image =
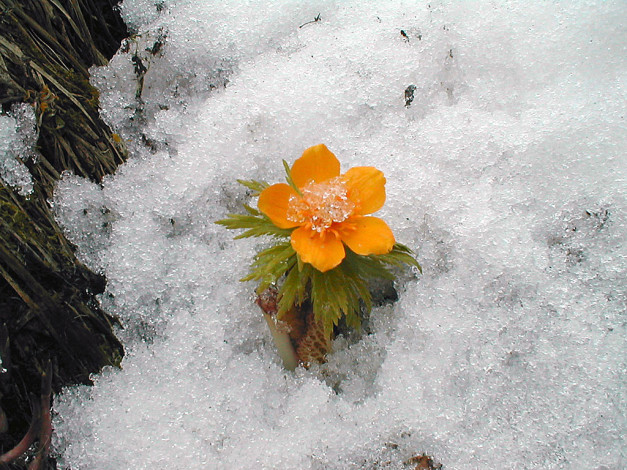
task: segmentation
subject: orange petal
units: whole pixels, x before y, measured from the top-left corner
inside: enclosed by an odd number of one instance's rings
[[[391,251],[395,242],[394,236],[390,228],[382,219],[375,217],[354,217],[341,224],[339,231],[342,241],[354,252],[360,255],[385,254]]]
[[[280,228],[290,228],[300,225],[287,219],[287,212],[289,201],[292,196],[298,197],[293,189],[288,184],[280,183],[271,186],[263,190],[260,195],[258,201],[258,207],[261,212],[271,219],[274,224]]]
[[[304,151],[302,156],[293,163],[291,170],[292,179],[298,188],[302,188],[308,183],[312,181],[319,183],[340,175],[340,163],[333,153],[332,154],[324,144],[320,144],[309,148]]]
[[[302,261],[311,264],[321,272],[325,272],[339,265],[345,256],[345,250],[343,244],[335,235],[330,232],[324,232],[320,233],[301,226],[291,233],[291,243],[293,248],[299,255]]]
[[[347,189],[347,196],[356,206],[355,214],[360,215],[370,214],[380,209],[383,205],[386,198],[385,187],[386,179],[381,171],[373,167],[355,167],[348,170],[342,177],[346,183]]]

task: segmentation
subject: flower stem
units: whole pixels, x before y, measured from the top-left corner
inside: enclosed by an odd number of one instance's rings
[[[279,355],[281,358],[286,369],[291,371],[296,369],[299,364],[299,360],[293,347],[288,333],[278,328],[275,315],[264,313],[264,317],[269,327]]]
[[[278,353],[281,358],[286,369],[291,371],[296,369],[300,362],[293,345],[287,328],[281,328],[276,318],[277,308],[277,291],[273,288],[268,288],[258,296],[256,302],[262,310],[266,321],[270,330],[277,349]]]

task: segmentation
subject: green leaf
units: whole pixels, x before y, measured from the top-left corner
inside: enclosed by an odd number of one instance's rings
[[[286,179],[288,184],[294,189],[296,193],[302,197],[302,192],[301,194],[300,190],[294,182],[291,175],[291,170],[286,160],[282,160],[283,164],[286,174]]]
[[[313,269],[307,263],[302,270],[295,266],[291,267],[288,271],[285,279],[279,291],[279,297],[277,317],[279,319],[296,305],[301,305],[307,297],[307,293],[306,289],[309,283]]]
[[[416,259],[415,259],[413,251],[404,245],[397,242],[389,253],[382,255],[372,255],[371,257],[381,262],[399,267],[404,265],[415,266],[422,274],[422,268]]]
[[[341,265],[343,269],[353,277],[365,279],[375,279],[379,278],[392,280],[396,278],[383,264],[376,256],[361,256],[356,254],[347,248],[346,251],[346,256]]]
[[[352,327],[359,328],[360,322],[359,314],[362,306],[369,312],[372,308],[372,300],[370,291],[367,284],[367,279],[395,279],[395,275],[387,269],[386,265],[400,266],[409,265],[421,268],[413,256],[413,252],[403,245],[397,243],[389,254],[383,255],[360,256],[356,254],[346,247],[346,256],[340,266],[323,273],[311,267],[312,275],[306,280],[310,282],[311,298],[316,319],[322,322],[327,334],[331,334],[333,327],[337,325],[340,318],[345,315],[347,324]],[[296,285],[300,279],[296,274],[289,273],[286,279],[286,304],[293,304],[296,294]]]
[[[372,308],[372,297],[369,289],[365,281],[361,279],[356,279],[355,284],[356,289],[359,296],[364,303],[366,311],[370,312]]]
[[[297,253],[298,269],[300,271],[302,271],[305,265],[305,264],[302,260],[300,256]],[[309,266],[311,266],[310,264]]]
[[[342,315],[346,313],[345,289],[346,286],[341,283],[337,284],[337,276],[339,269],[335,268],[324,273],[317,270],[313,270],[311,289],[311,293],[314,315],[317,320],[322,322],[326,334],[330,336],[334,327],[339,321]]]
[[[260,216],[262,215],[260,211],[257,210],[246,204],[243,204],[244,209],[250,214],[254,216]]]
[[[346,320],[345,320],[348,327],[352,328],[359,331],[361,328],[361,320],[359,316],[356,314],[352,313],[347,315],[346,316]]]
[[[258,293],[263,292],[266,288],[275,283],[289,270],[295,266],[296,262],[296,254],[289,242],[285,242],[270,247],[257,254],[254,261],[251,266],[251,272],[240,281],[248,281],[253,280],[260,281],[257,291]]]
[[[279,291],[279,296],[277,318],[281,319],[283,315],[289,311],[296,304],[299,291],[305,289],[300,278],[300,273],[298,269],[290,269]]]
[[[263,181],[249,180],[245,180],[237,179],[237,182],[246,187],[252,191],[252,195],[253,197],[257,196],[265,189],[270,186],[267,182]]]
[[[340,266],[324,273],[313,269],[311,285],[311,295],[314,313],[317,320],[323,322],[326,334],[331,334],[333,327],[337,325],[341,316],[352,317],[348,320],[355,325],[361,308],[360,300],[364,300],[367,305],[371,306],[370,294],[363,279],[347,273]]]
[[[252,211],[256,211],[250,207],[249,214],[229,214],[227,219],[218,220],[214,223],[224,226],[229,229],[248,229],[243,233],[233,238],[238,239],[250,237],[257,237],[267,235],[279,238],[290,236],[292,229],[282,229],[273,224],[271,220],[264,215],[253,215]]]
[[[258,225],[261,221],[259,216],[240,214],[228,214],[226,219],[222,219],[215,222],[217,224],[222,225],[229,229],[235,229],[250,228]]]

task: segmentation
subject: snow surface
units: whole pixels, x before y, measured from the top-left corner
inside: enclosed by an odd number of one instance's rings
[[[27,104],[14,105],[8,113],[0,115],[0,179],[5,184],[17,189],[18,193],[25,196],[33,192],[32,177],[24,161],[34,157],[34,149],[37,138],[37,132],[34,112],[31,106]]]
[[[137,34],[106,67],[93,70],[93,82],[101,89],[102,114],[131,147],[133,157],[100,187],[68,174],[58,186],[54,204],[59,219],[89,266],[106,274],[108,282],[101,304],[126,325],[119,333],[128,351],[120,370],[108,369],[94,377],[94,387],[71,387],[55,398],[54,445],[63,469],[404,469],[409,458],[426,452],[447,469],[621,469],[626,467],[625,320],[626,290],[625,109],[627,4],[622,1],[533,2],[355,1],[183,1],[125,0],[120,9]],[[373,165],[386,173],[388,198],[381,215],[399,240],[416,250],[425,274],[409,274],[398,281],[399,301],[375,309],[365,334],[338,338],[328,364],[309,370],[283,371],[259,310],[252,302],[254,285],[238,282],[263,240],[232,240],[233,233],[213,223],[249,199],[235,178],[283,180],[282,159],[293,161],[309,146],[325,142],[346,168]],[[137,70],[143,77],[142,100],[137,99]]]

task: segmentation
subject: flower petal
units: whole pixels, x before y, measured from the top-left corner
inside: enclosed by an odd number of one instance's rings
[[[291,228],[300,225],[287,219],[287,212],[289,201],[292,196],[298,197],[293,189],[288,184],[280,183],[268,187],[261,192],[257,204],[260,211],[272,220],[271,221],[280,228]]]
[[[347,196],[357,206],[354,214],[361,215],[370,214],[380,209],[383,205],[386,198],[385,187],[386,179],[381,171],[373,167],[355,167],[350,169],[344,174],[342,178],[345,182],[347,187]]]
[[[394,245],[395,241],[394,235],[388,225],[380,218],[368,216],[370,217],[354,217],[341,224],[339,231],[340,237],[345,244],[354,252],[360,255],[385,254],[391,251]]]
[[[291,243],[293,248],[299,255],[302,261],[311,264],[321,272],[325,272],[339,265],[345,256],[345,250],[341,241],[332,232],[317,232],[304,227],[300,227],[293,231],[291,235]]]
[[[293,163],[291,170],[291,175],[294,182],[298,188],[302,188],[308,183],[312,181],[319,183],[340,175],[340,163],[333,153],[332,154],[324,144],[320,144],[309,148],[304,151],[302,156]]]

